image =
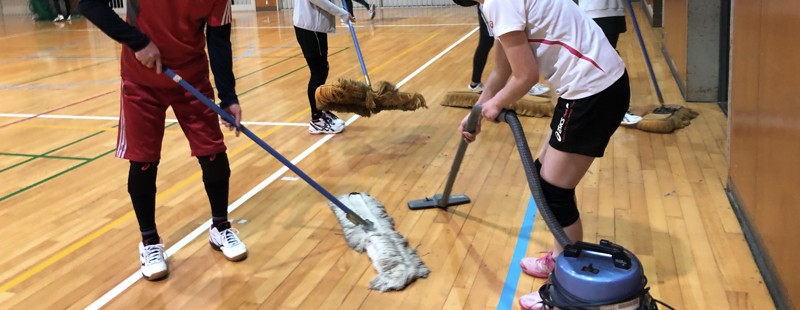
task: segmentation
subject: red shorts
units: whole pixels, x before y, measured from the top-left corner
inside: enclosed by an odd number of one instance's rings
[[[138,162],[152,162],[159,161],[165,127],[166,109],[171,106],[190,145],[192,156],[209,156],[226,151],[223,136],[217,114],[190,93],[177,85],[173,88],[150,88],[123,79],[121,88],[120,115],[116,157]],[[205,81],[199,85],[193,85],[202,93],[213,100],[213,90],[209,81]]]

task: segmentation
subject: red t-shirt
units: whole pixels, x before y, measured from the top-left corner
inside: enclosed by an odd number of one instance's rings
[[[231,23],[231,0],[140,0],[138,10],[134,19],[128,15],[127,22],[136,26],[140,31],[147,35],[160,51],[162,64],[170,68],[190,83],[209,80],[209,70],[208,61],[205,50],[205,27],[206,23],[211,26],[221,26]],[[123,79],[145,86],[160,88],[175,87],[176,84],[165,75],[157,75],[155,70],[147,68],[136,59],[134,51],[123,44],[121,59],[121,75]]]

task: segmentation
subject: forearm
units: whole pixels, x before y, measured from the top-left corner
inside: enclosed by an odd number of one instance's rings
[[[219,27],[206,26],[209,60],[220,100],[220,107],[226,108],[233,104],[238,104],[238,99],[235,89],[235,80],[232,67],[232,49],[230,40],[231,34],[231,24],[227,24]]]
[[[78,5],[79,12],[107,35],[116,41],[129,47],[135,51],[139,51],[145,47],[150,43],[150,39],[135,27],[131,26],[120,18],[111,8],[108,0],[79,0]]]

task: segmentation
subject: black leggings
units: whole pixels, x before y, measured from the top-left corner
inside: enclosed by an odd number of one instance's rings
[[[348,12],[352,15],[353,15],[353,0],[345,0],[346,2]],[[370,4],[364,0],[356,0],[354,1],[360,4],[366,8],[369,8]]]
[[[62,15],[67,16],[71,14],[71,1],[69,0],[65,0],[64,2],[65,4],[66,14],[62,14],[62,12],[60,6],[60,0],[53,0],[54,7],[57,14],[58,15]]]
[[[594,20],[600,27],[611,44],[615,49],[618,41],[619,35],[626,32],[626,22],[624,16],[614,16],[612,17],[595,18]]]
[[[321,112],[317,109],[315,97],[315,92],[318,87],[325,84],[329,71],[329,64],[327,59],[328,51],[328,47],[327,34],[308,30],[295,27],[296,37],[303,53],[311,74],[307,87],[307,91],[311,112],[312,119],[318,118]]]
[[[482,74],[486,64],[490,50],[493,47],[494,39],[489,33],[485,22],[479,7],[478,9],[478,14],[480,33],[479,42],[474,54],[473,61],[473,65],[472,82],[477,84],[481,82]]]

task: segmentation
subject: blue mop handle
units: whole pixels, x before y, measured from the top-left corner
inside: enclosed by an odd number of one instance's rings
[[[664,102],[660,88],[656,79],[646,47],[642,37],[634,11],[631,0],[627,0],[628,7],[633,24],[646,62],[649,72],[652,81],[660,104],[663,106]]]
[[[365,82],[369,87],[371,84],[363,58],[358,40],[351,20],[348,17],[347,21],[352,39],[353,40],[356,51],[364,78],[365,78]],[[348,11],[348,8],[345,0],[342,0],[342,4],[345,10]]]
[[[335,197],[274,149],[243,125],[239,125],[237,129],[243,133],[268,152],[309,184],[348,215],[348,219],[352,221],[354,224],[371,226],[371,224],[356,214]],[[162,71],[173,80],[196,97],[222,117],[226,121],[231,124],[236,124],[235,119],[228,113],[221,108],[174,72],[170,69],[165,67]]]

